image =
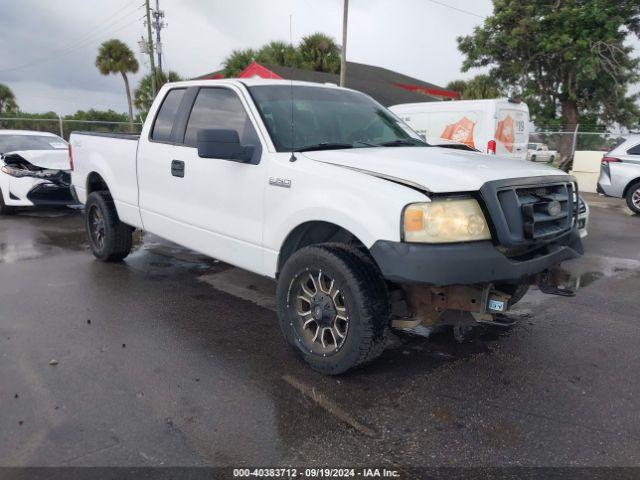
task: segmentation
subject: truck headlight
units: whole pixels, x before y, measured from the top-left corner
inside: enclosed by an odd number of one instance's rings
[[[477,201],[472,198],[446,198],[440,199],[436,198],[431,203],[418,203],[407,205],[403,213],[403,227],[404,241],[415,243],[445,243],[486,240],[491,238],[491,234],[483,213]]]

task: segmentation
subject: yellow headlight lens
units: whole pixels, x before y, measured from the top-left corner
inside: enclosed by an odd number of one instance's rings
[[[423,203],[411,204],[406,207],[403,214],[403,222],[404,238],[405,242],[424,243],[446,243],[485,240],[490,239],[491,235],[483,213],[477,201],[471,198],[448,198],[436,199],[429,203]]]

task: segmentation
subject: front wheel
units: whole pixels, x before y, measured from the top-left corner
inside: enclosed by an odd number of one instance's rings
[[[640,181],[631,186],[627,192],[626,197],[626,201],[629,208],[636,214],[640,214]]]
[[[108,192],[94,192],[89,195],[85,207],[85,219],[86,235],[92,252],[95,257],[105,262],[115,262],[123,259],[131,252],[133,228],[120,221],[112,199]]]
[[[277,290],[278,312],[280,324],[285,340],[314,369],[325,374],[336,375],[373,360],[382,353],[389,319],[388,299],[384,282],[374,264],[363,261],[362,254],[348,247],[329,244],[303,248],[292,255],[286,263],[279,276]]]

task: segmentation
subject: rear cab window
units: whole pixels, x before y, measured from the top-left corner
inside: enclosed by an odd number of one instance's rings
[[[167,142],[171,141],[171,135],[174,123],[177,117],[177,113],[186,89],[182,88],[178,89],[173,89],[169,91],[163,100],[162,104],[156,116],[151,132],[150,139],[154,141]]]

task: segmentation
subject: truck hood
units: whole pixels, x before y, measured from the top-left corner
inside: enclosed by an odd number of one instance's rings
[[[57,149],[55,150],[28,150],[8,152],[4,153],[5,158],[6,157],[17,155],[27,161],[31,164],[38,167],[49,170],[70,170],[69,158],[67,149]]]
[[[564,171],[527,161],[511,159],[493,155],[434,147],[383,147],[379,148],[361,148],[340,150],[310,151],[303,153],[308,159],[343,167],[417,187],[421,187],[425,190],[436,193],[478,191],[486,181],[514,178],[555,175],[566,175]]]

